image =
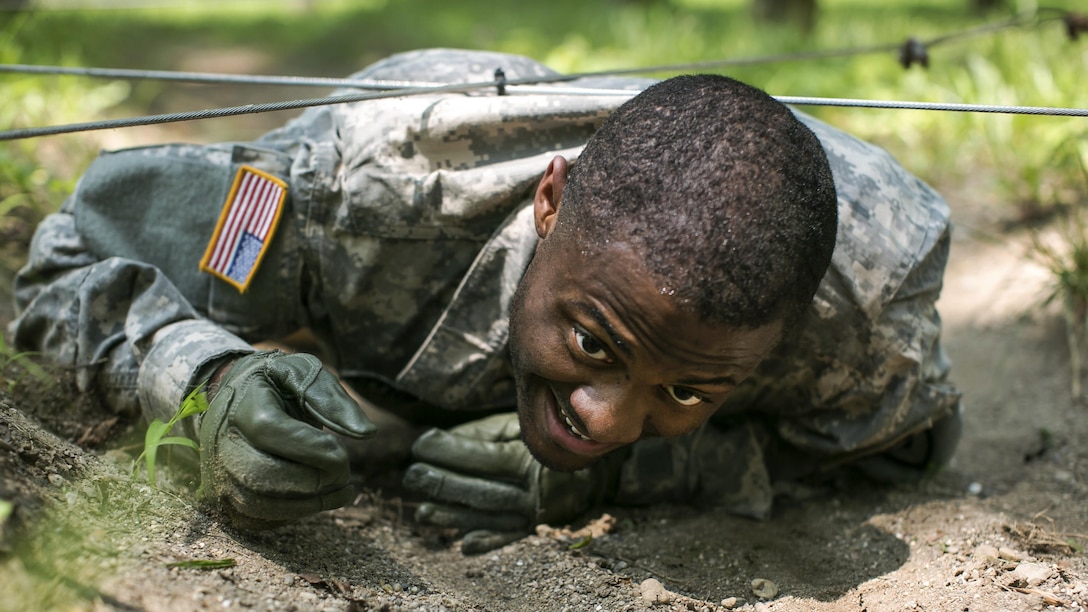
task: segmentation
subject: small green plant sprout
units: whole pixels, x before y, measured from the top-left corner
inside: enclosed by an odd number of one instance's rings
[[[0,499],[0,534],[7,520],[12,514],[14,509],[14,505],[11,501]]]
[[[7,520],[12,516],[15,507],[13,502],[5,499],[0,499],[0,551],[4,550],[5,546]]]
[[[1053,278],[1050,288],[1043,302],[1044,306],[1056,301],[1060,301],[1066,325],[1067,339],[1070,355],[1072,382],[1071,389],[1075,400],[1081,399],[1085,372],[1085,359],[1088,354],[1088,221],[1082,208],[1077,208],[1057,224],[1057,235],[1055,240],[1046,241],[1036,232],[1033,237],[1032,257],[1046,268]]]
[[[146,465],[148,480],[152,487],[156,487],[156,477],[155,470],[158,447],[169,445],[178,445],[190,448],[199,453],[199,446],[197,442],[188,438],[179,436],[166,436],[176,424],[183,420],[205,412],[208,408],[207,397],[201,384],[188,395],[168,422],[164,422],[159,419],[154,419],[149,423],[145,437],[144,449],[134,462],[133,471],[134,476],[142,458]]]
[[[2,334],[0,334],[0,381],[8,393],[12,393],[28,373],[44,383],[48,383],[50,379],[45,370],[31,359],[36,353],[32,352],[18,352],[12,347],[8,346]],[[15,375],[9,374],[9,370],[13,371],[18,370],[23,371]]]
[[[593,538],[592,533],[568,545],[567,550],[575,550],[583,548],[587,546],[592,542]]]

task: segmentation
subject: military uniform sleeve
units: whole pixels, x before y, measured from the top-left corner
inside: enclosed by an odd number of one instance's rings
[[[90,252],[76,230],[72,210],[68,207],[46,218],[35,233],[28,263],[16,278],[16,304],[20,314],[12,326],[15,345],[39,352],[74,370],[77,386],[83,391],[98,391],[109,405],[120,412],[136,413],[142,406],[147,417],[168,419],[197,380],[203,366],[225,355],[252,351],[244,341],[199,316],[160,269],[118,256],[100,260]]]
[[[238,168],[242,163],[284,173],[286,161],[269,153],[275,163],[260,160],[260,153],[236,145],[219,148],[172,145],[105,153],[92,164],[63,208],[43,221],[33,238],[28,263],[14,281],[18,316],[11,328],[18,347],[39,352],[73,371],[79,390],[97,392],[114,410],[167,420],[192,388],[207,377],[222,358],[254,351],[246,340],[273,337],[291,328],[297,317],[298,287],[294,243],[289,231],[269,249],[245,294],[198,268]]]

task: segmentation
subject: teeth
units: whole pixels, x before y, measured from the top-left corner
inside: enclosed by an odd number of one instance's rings
[[[561,408],[561,414],[563,415],[565,422],[569,428],[571,434],[583,440],[588,441],[592,441],[592,438],[585,435],[578,430],[565,410]]]

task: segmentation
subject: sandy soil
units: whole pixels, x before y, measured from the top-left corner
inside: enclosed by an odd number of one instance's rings
[[[1028,242],[1024,233],[1004,234],[996,241],[983,228],[998,226],[977,212],[960,221],[941,305],[955,379],[966,395],[966,434],[951,469],[916,487],[880,488],[845,476],[826,489],[808,491],[808,499],[781,504],[771,520],[760,523],[678,505],[639,509],[607,508],[575,526],[583,531],[539,529],[538,533],[488,554],[465,558],[450,534],[423,530],[411,523],[412,501],[398,496],[396,474],[367,478],[354,505],[255,536],[231,531],[193,507],[180,472],[159,491],[131,479],[131,464],[142,434],[70,393],[62,372],[50,388],[25,377],[12,393],[0,390],[0,499],[13,502],[14,513],[0,524],[0,609],[177,610],[239,608],[265,610],[711,610],[836,611],[929,610],[949,611],[1086,609],[1088,601],[1088,423],[1088,405],[1072,398],[1065,330],[1057,310],[1037,308],[1047,276],[1024,256]],[[198,569],[169,565],[192,560],[233,561],[232,568]],[[587,545],[582,537],[590,528],[597,534]],[[10,365],[0,378],[11,378],[18,368]]]

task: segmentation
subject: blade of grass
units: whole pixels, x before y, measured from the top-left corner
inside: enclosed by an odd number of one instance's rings
[[[169,568],[196,569],[203,570],[224,569],[236,566],[236,561],[232,558],[217,560],[190,560],[164,564]]]
[[[161,439],[172,427],[172,423],[165,423],[158,419],[154,419],[148,426],[145,436],[145,443],[144,450],[136,460],[137,464],[141,458],[143,458],[147,468],[149,482],[153,488],[157,485],[156,481],[155,468],[158,447]]]
[[[188,438],[177,436],[162,438],[158,443],[159,446],[170,445],[181,445],[199,451],[199,446],[197,442]]]
[[[149,423],[145,436],[144,449],[134,462],[133,471],[134,476],[142,458],[146,466],[149,482],[153,488],[157,486],[155,470],[158,447],[165,445],[178,445],[187,447],[199,452],[199,442],[188,438],[179,436],[172,436],[166,437],[176,424],[182,420],[205,412],[209,407],[206,395],[203,391],[203,383],[195,388],[185,399],[168,422],[164,422],[159,419],[154,419]]]

